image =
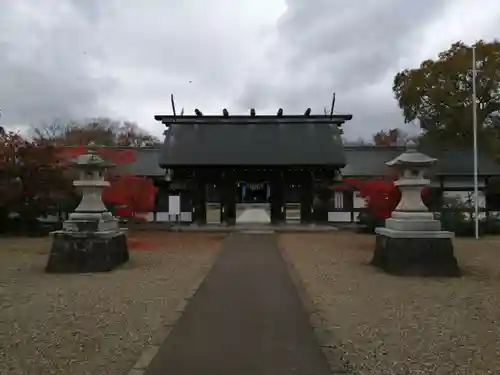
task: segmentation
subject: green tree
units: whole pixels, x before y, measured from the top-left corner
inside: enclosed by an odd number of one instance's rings
[[[438,144],[442,146],[451,145],[468,146],[472,144],[473,127],[472,122],[472,47],[458,41],[446,51],[440,53],[437,60],[426,60],[416,69],[406,69],[396,75],[394,80],[393,91],[400,107],[403,111],[405,122],[418,121],[423,131],[422,140]],[[499,150],[500,119],[500,41],[494,41],[489,43],[482,41],[476,42],[476,62],[478,71],[476,83],[477,87],[477,101],[478,139],[480,144],[495,150]]]

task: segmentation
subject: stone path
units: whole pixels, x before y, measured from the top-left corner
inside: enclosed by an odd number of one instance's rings
[[[261,208],[248,208],[243,211],[236,219],[236,223],[240,224],[241,223],[270,223],[270,215],[265,209]]]
[[[327,375],[331,373],[326,360],[316,341],[307,316],[277,245],[276,237],[271,234],[249,234],[233,233],[225,239],[221,253],[213,268],[190,302],[146,371],[145,375],[201,375],[278,375],[301,374]]]

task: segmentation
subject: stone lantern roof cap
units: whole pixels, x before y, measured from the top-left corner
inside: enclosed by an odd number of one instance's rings
[[[88,147],[88,151],[86,154],[80,155],[73,160],[73,164],[78,168],[87,169],[104,169],[109,168],[115,165],[110,163],[101,156],[96,153],[95,146],[93,143],[89,143]]]
[[[77,166],[85,167],[102,168],[107,168],[108,164],[103,158],[98,155],[94,154],[84,154],[75,158],[73,163]]]
[[[414,141],[409,141],[406,146],[406,150],[402,154],[390,161],[385,164],[391,166],[398,166],[402,167],[409,166],[407,167],[418,166],[423,166],[421,167],[429,166],[435,163],[438,160],[418,151],[417,149],[417,145]]]

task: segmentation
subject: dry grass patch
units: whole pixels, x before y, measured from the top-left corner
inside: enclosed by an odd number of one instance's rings
[[[199,283],[209,270],[217,254],[223,236],[203,233],[131,232],[131,262],[110,273],[70,275],[56,275],[43,273],[50,247],[50,239],[0,239],[0,374],[16,375],[51,374],[71,375],[96,374],[126,374],[137,359],[144,346],[158,341],[164,333],[165,327],[179,314],[174,311],[179,304]]]
[[[390,276],[368,265],[375,245],[373,236],[340,232],[333,234],[285,234],[280,237],[281,245],[300,276],[316,311],[314,320],[322,334],[323,344],[330,345],[348,361],[357,374],[500,374],[500,239],[490,238],[478,242],[472,239],[455,239],[456,256],[464,273],[464,277],[453,279],[398,277]]]

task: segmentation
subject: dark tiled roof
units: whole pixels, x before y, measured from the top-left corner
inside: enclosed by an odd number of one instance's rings
[[[159,167],[159,161],[160,147],[144,147],[142,148],[135,148],[135,160],[132,164],[119,165],[115,168],[121,172],[127,172],[133,174],[145,176],[161,176],[165,174],[165,170]]]
[[[177,122],[169,122],[163,117],[162,122],[170,124],[160,156],[160,164],[165,166],[196,165],[324,165],[341,166],[346,165],[340,133],[336,124],[345,122],[350,116],[340,116],[331,120],[325,116],[279,116],[239,116],[235,117],[205,116],[198,117],[178,118]]]
[[[385,175],[389,168],[384,164],[399,155],[406,150],[402,147],[381,147],[361,146],[345,147],[345,153],[347,161],[347,165],[342,171],[343,176],[362,176]],[[458,176],[463,175],[473,175],[473,150],[469,149],[455,149],[431,150],[421,149],[420,151],[430,156],[439,159],[433,168],[433,172],[438,175]],[[490,157],[484,153],[478,153],[478,175],[500,175],[500,165]]]
[[[450,150],[444,150],[434,155],[433,156],[439,159],[437,163],[437,174],[456,175],[473,175],[474,169],[474,159],[473,150],[458,149],[454,150],[448,149]],[[500,175],[500,164],[495,161],[495,160],[484,153],[478,153],[478,175]]]
[[[352,146],[350,147],[345,147],[346,167],[342,169],[343,176],[379,176],[386,175],[388,168],[385,163],[394,158],[403,152],[405,148],[389,147]],[[462,149],[449,149],[437,151],[420,150],[430,156],[438,158],[438,162],[434,168],[435,173],[439,175],[458,176],[472,176],[473,172],[473,154],[472,150]],[[129,165],[122,165],[117,168],[134,174],[152,176],[164,176],[164,170],[159,167],[159,159],[161,151],[160,147],[147,147],[143,148],[136,148],[136,161]],[[480,175],[500,176],[500,165],[483,153],[478,154],[478,170]]]
[[[359,146],[359,147],[345,147],[346,163],[346,167],[341,171],[344,176],[363,176],[386,175],[388,171],[388,167],[384,164],[387,162],[398,156],[402,151],[402,150],[372,147]]]

